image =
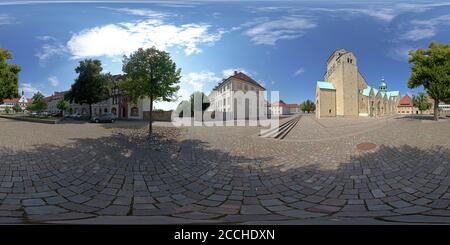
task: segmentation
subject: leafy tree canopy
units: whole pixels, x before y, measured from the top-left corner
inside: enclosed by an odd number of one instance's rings
[[[128,56],[124,56],[123,65],[122,69],[125,74],[125,79],[119,82],[119,86],[125,93],[132,102],[136,103],[140,99],[145,97],[150,99],[149,135],[152,131],[152,123],[153,101],[172,101],[176,98],[176,93],[179,89],[179,84],[181,69],[177,68],[175,63],[167,52],[157,50],[155,47],[145,49],[140,48],[140,49]]]
[[[308,99],[309,100],[304,101],[300,106],[300,111],[301,109],[304,113],[306,112],[311,113],[309,112],[315,111],[316,106],[315,105],[313,101],[312,103],[312,101]]]
[[[57,108],[62,111],[63,111],[63,112],[68,110],[69,109],[69,105],[70,106],[68,101],[64,99],[60,99],[57,105]]]
[[[89,104],[90,108],[90,115],[92,115],[92,104],[100,102],[104,100],[108,99],[111,93],[112,81],[112,76],[108,73],[102,73],[103,68],[100,60],[85,59],[87,60],[80,61],[79,66],[75,70],[78,75],[74,83],[69,91],[65,96],[66,100],[72,101],[78,104],[82,104],[84,103]]]
[[[435,120],[438,120],[438,107],[439,101],[448,100],[450,97],[450,45],[434,42],[430,44],[428,49],[420,49],[409,51],[410,57],[409,62],[413,64],[411,74],[408,81],[408,88],[415,88],[420,86],[424,87],[429,96],[435,100],[434,113]]]
[[[19,79],[18,75],[21,70],[21,66],[14,64],[8,64],[7,61],[13,57],[10,51],[0,48],[0,102],[7,98],[15,98],[19,96],[18,91],[18,83]]]
[[[29,105],[27,109],[31,111],[40,112],[41,112],[47,108],[47,103],[43,94],[39,92],[38,92],[34,94],[32,98],[33,101],[31,105]]]
[[[425,94],[426,93],[419,93],[418,95],[413,97],[413,105],[418,108],[421,112],[425,110],[427,110],[431,108],[431,104],[428,100]]]

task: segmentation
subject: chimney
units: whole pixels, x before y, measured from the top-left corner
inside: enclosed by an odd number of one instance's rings
[[[238,73],[238,71],[234,71],[234,75],[237,75]]]

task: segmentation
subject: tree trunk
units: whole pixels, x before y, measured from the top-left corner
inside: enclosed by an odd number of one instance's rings
[[[92,104],[89,104],[89,119],[92,120]]]
[[[436,122],[439,118],[439,100],[435,99],[434,102],[434,120],[436,120]]]
[[[153,103],[153,98],[151,95],[150,100],[150,106],[149,121],[149,136],[151,136],[152,132],[152,119]]]

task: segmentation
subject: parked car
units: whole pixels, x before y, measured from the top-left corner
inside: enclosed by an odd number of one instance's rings
[[[79,113],[74,113],[72,114],[68,117],[75,119],[80,119],[81,118],[81,114]]]
[[[96,123],[103,122],[108,122],[113,123],[115,120],[115,116],[111,113],[103,113],[103,114],[96,116],[91,119],[91,121]]]

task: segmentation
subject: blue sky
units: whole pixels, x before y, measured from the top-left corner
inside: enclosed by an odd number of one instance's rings
[[[382,76],[386,79],[389,90],[400,90],[402,94],[414,92],[406,87],[410,69],[407,59],[407,50],[428,46],[431,41],[450,43],[450,1],[430,2],[406,1],[401,2],[369,1],[358,2],[326,1],[297,1],[293,2],[251,1],[242,2],[230,1],[77,1],[5,1],[0,2],[0,47],[12,50],[14,57],[12,62],[21,64],[20,87],[29,97],[38,90],[49,96],[55,91],[68,90],[76,77],[74,70],[80,60],[87,58],[99,58],[104,65],[104,70],[113,74],[121,74],[121,57],[141,47],[155,47],[169,51],[182,72],[180,99],[186,98],[193,90],[201,90],[207,93],[224,77],[236,70],[242,70],[261,83],[269,91],[280,91],[280,98],[289,103],[299,103],[306,99],[314,99],[315,81],[322,80],[326,67],[326,59],[336,48],[344,48],[355,53],[360,70],[371,85],[377,86]],[[167,109],[172,108],[179,102],[161,103],[156,107]]]

